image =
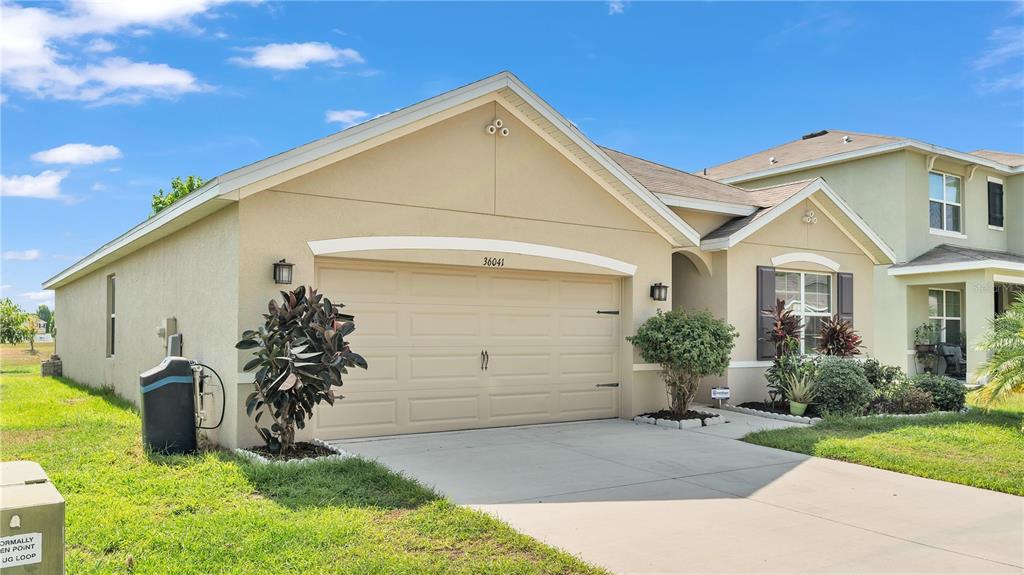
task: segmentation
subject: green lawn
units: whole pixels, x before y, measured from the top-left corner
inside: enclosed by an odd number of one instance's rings
[[[917,418],[882,418],[830,419],[811,427],[792,428],[752,433],[743,439],[748,442],[817,456],[857,463],[904,473],[1020,495],[1024,495],[1024,433],[1021,429],[1024,418],[1024,397],[1016,397],[990,412],[975,408],[968,414],[950,415],[935,415]]]
[[[242,461],[222,451],[187,457],[148,457],[140,448],[140,421],[137,412],[119,398],[63,380],[38,377],[38,367],[4,362],[0,385],[0,459],[39,461],[67,500],[66,553],[68,573],[240,574],[283,573],[592,573],[602,572],[517,532],[489,516],[451,504],[428,489],[377,464],[359,459],[320,463],[298,467],[261,466]]]

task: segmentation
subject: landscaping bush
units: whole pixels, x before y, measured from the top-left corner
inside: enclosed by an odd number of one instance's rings
[[[242,350],[253,350],[254,357],[242,369],[246,372],[254,370],[254,391],[246,398],[246,414],[253,418],[257,431],[272,453],[287,453],[294,447],[296,428],[302,429],[313,415],[315,406],[324,401],[331,405],[341,397],[331,388],[343,386],[342,376],[352,367],[368,368],[365,359],[352,351],[344,338],[356,329],[350,317],[337,312],[342,305],[333,303],[313,289],[300,286],[292,292],[282,292],[282,303],[270,300],[263,324],[256,330],[245,330],[235,348]],[[261,426],[260,419],[266,412],[274,422],[269,427]]]
[[[873,400],[869,406],[868,413],[873,414],[917,414],[935,411],[935,407],[932,394],[922,389],[911,385],[908,382],[901,382],[888,387]]]
[[[931,394],[936,408],[943,411],[959,411],[964,407],[966,399],[966,388],[962,382],[952,378],[928,373],[922,373],[914,376],[911,380],[912,385]]]
[[[636,335],[625,338],[636,347],[645,361],[660,364],[668,396],[670,408],[675,415],[683,417],[697,392],[700,380],[703,376],[722,375],[728,366],[737,333],[733,326],[705,311],[692,312],[678,308],[666,313],[660,311],[643,323],[637,330]]]
[[[860,354],[859,349],[862,345],[862,338],[854,329],[852,324],[849,320],[842,318],[837,314],[823,320],[819,336],[819,342],[818,351],[823,355],[843,357],[850,357]]]
[[[831,415],[862,415],[876,393],[865,375],[863,366],[858,361],[834,357],[823,357],[818,363],[815,378],[818,408],[824,413]]]
[[[765,377],[768,382],[769,402],[773,405],[780,404],[788,398],[785,391],[788,382],[794,377],[798,378],[807,377],[812,379],[817,363],[815,358],[802,356],[794,350],[789,353],[785,353],[774,358],[772,365],[765,370]],[[791,340],[796,343],[798,349],[798,340]]]
[[[870,384],[877,390],[882,391],[901,384],[906,380],[906,375],[900,367],[886,365],[874,358],[868,358],[863,363],[864,372]]]

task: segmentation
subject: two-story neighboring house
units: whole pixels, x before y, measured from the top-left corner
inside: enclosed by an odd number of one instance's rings
[[[926,335],[921,325],[932,325],[933,340],[951,375],[973,378],[973,372],[987,355],[975,346],[993,316],[1002,311],[1016,292],[1024,289],[1024,155],[984,150],[966,153],[910,139],[825,129],[785,144],[704,170],[704,176],[750,190],[820,177],[849,204],[895,253],[896,264],[875,266],[873,355],[887,363],[904,366],[912,373],[922,368],[922,361],[935,361],[915,353],[915,334]],[[954,351],[962,346],[966,366]]]

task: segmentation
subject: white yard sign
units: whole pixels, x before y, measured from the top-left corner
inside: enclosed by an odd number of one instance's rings
[[[24,533],[0,538],[0,569],[11,567],[38,563],[42,562],[42,533]]]

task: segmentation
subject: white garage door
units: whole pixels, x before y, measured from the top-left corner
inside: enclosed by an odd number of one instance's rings
[[[332,407],[322,405],[314,421],[315,436],[326,439],[460,429],[613,417],[617,416],[620,336],[618,315],[596,313],[620,309],[620,279],[601,276],[331,259],[318,262],[318,287],[329,299],[346,304],[345,312],[355,314],[357,328],[350,338],[353,349],[368,359],[369,371],[354,370],[345,378],[344,399]]]

